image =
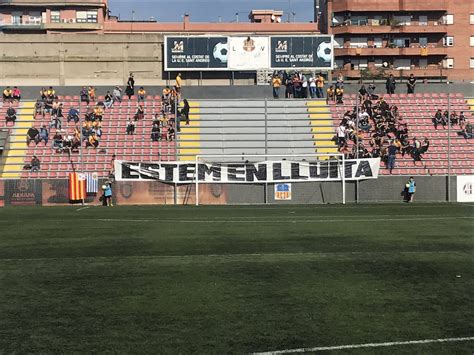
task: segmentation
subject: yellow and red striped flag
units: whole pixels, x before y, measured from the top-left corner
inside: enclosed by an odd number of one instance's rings
[[[86,180],[84,174],[78,173],[69,173],[69,199],[72,201],[79,201],[85,199],[86,193]]]

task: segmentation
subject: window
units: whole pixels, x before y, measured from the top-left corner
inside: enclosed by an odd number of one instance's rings
[[[443,38],[443,45],[447,47],[450,47],[454,45],[454,37],[452,36],[447,36]]]
[[[474,47],[474,36],[470,36],[470,46],[473,47]]]
[[[443,59],[443,66],[444,68],[448,68],[450,69],[454,68],[454,59],[452,58],[445,58],[447,59]]]
[[[60,21],[60,11],[51,11],[51,22],[54,23],[59,23]]]
[[[473,69],[474,69],[474,58],[470,58],[470,68]]]
[[[22,13],[20,12],[12,12],[11,17],[11,21],[12,25],[21,25],[22,23]]]
[[[474,25],[474,14],[470,14],[470,24],[473,25]]]
[[[454,24],[454,15],[452,14],[448,14],[443,16],[443,23],[447,25],[451,25]]]
[[[90,23],[97,23],[98,21],[97,16],[98,18],[97,11],[87,11],[87,22]]]
[[[350,39],[350,47],[353,48],[367,48],[368,46],[367,41],[367,37],[354,37]]]
[[[426,37],[420,37],[419,39],[419,43],[420,47],[427,47],[428,43],[428,38]]]
[[[427,26],[428,24],[428,17],[425,15],[420,15],[419,18],[419,25],[422,26]]]
[[[29,25],[40,25],[41,23],[41,13],[39,12],[30,12],[27,17],[27,20],[26,20]]]

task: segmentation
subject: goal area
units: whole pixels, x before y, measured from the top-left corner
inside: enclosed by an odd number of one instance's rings
[[[331,183],[340,182],[339,186],[341,199],[339,203],[346,204],[346,186],[348,161],[341,153],[313,153],[309,154],[289,154],[283,155],[261,154],[196,155],[194,162],[193,182],[195,186],[195,206],[203,204],[200,198],[200,193],[204,185],[213,184],[227,184],[233,186],[234,194],[241,191],[243,196],[249,185],[258,185],[264,187],[264,203],[269,203],[269,194],[274,202],[292,200],[293,192],[298,185],[314,183]]]

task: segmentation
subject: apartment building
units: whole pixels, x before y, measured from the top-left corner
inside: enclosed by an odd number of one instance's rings
[[[463,80],[474,80],[474,0],[425,0],[421,1],[403,0],[323,0],[321,4],[322,10],[319,25],[322,32],[333,34],[335,39],[335,54],[336,72],[341,72],[348,78],[374,78],[392,73],[397,77],[406,77],[411,73],[420,78]]]

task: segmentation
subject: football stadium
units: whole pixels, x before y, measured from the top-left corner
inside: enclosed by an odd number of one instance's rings
[[[474,57],[474,9],[471,1],[431,0],[415,3],[396,0],[278,0],[181,2],[110,0],[0,0],[0,294],[0,354],[31,353],[285,354],[298,353],[371,354],[472,354],[474,350],[474,163]]]

